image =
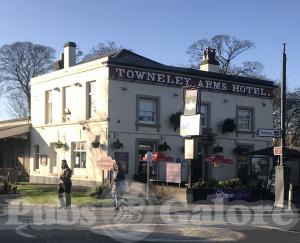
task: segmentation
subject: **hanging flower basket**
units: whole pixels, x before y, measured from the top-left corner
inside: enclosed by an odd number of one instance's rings
[[[118,149],[123,148],[123,143],[120,142],[118,138],[115,142],[112,143],[114,144],[112,144],[115,149]]]
[[[170,150],[171,152],[171,148],[165,141],[163,144],[159,144],[158,146],[158,150],[161,151],[165,151]]]
[[[223,147],[219,145],[213,147],[213,152],[216,154],[224,152],[223,151]]]
[[[226,118],[223,122],[222,127],[222,133],[225,134],[227,132],[233,132],[236,128],[236,123],[234,119],[230,118]]]
[[[63,144],[59,139],[58,141],[54,143],[54,147],[58,149],[62,148],[64,146],[64,142]]]
[[[100,144],[101,143],[97,141],[93,141],[91,144],[93,148],[99,148]]]
[[[182,114],[182,112],[175,112],[177,113],[173,113],[170,117],[169,120],[172,125],[173,125],[174,129],[175,132],[180,126],[180,117]]]

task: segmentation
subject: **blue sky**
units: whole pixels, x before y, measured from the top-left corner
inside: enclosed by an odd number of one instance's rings
[[[256,48],[241,57],[238,61],[249,60],[259,61],[265,65],[264,73],[269,79],[276,80],[280,79],[281,71],[281,61],[282,43],[287,42],[287,66],[288,88],[293,89],[300,87],[298,79],[300,31],[299,25],[300,21],[300,1],[294,0],[287,1],[271,0],[253,0],[249,1],[233,0],[222,1],[217,0],[116,0],[0,0],[0,46],[18,41],[28,41],[53,47],[57,52],[57,56],[62,52],[64,43],[68,41],[75,41],[85,54],[95,45],[100,42],[114,41],[123,46],[131,49],[137,53],[168,65],[185,65],[189,63],[189,58],[186,52],[187,47],[198,39],[209,38],[217,34],[228,34],[238,38],[251,40],[256,44]],[[0,120],[8,118],[4,107],[0,114]]]

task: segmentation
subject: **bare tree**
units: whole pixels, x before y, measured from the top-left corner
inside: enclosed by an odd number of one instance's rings
[[[26,116],[30,115],[30,82],[32,78],[48,72],[52,67],[55,51],[53,48],[28,42],[17,42],[7,45],[3,45],[0,49],[0,95],[4,95],[9,101],[10,113],[20,117],[26,115]]]
[[[210,40],[206,39],[202,39],[197,41],[188,47],[186,52],[190,56],[191,68],[198,68],[201,61],[204,50],[208,47],[212,48],[216,50],[216,58],[220,64],[220,71],[221,73],[237,75],[251,77],[255,77],[259,76],[264,67],[261,63],[257,62],[248,61],[243,63],[239,66],[233,65],[233,60],[235,59],[243,53],[252,49],[255,48],[255,44],[249,40],[240,40],[234,37],[223,34],[213,36]]]
[[[287,146],[292,147],[299,147],[300,145],[300,93],[300,89],[296,89],[298,90],[287,92],[286,97],[286,126]],[[281,103],[280,94],[280,88],[278,88],[274,97],[273,104],[274,104],[273,117],[274,117],[273,122],[274,127],[278,129],[281,129],[280,125],[281,119],[281,112],[280,107]]]
[[[98,57],[105,56],[111,53],[116,52],[122,49],[123,48],[122,46],[118,46],[114,41],[108,41],[107,44],[103,43],[99,43],[90,50],[89,54],[88,54],[83,57],[83,61],[85,61],[95,58],[93,57]]]
[[[29,107],[24,105],[24,104],[26,100],[25,94],[19,91],[20,90],[14,90],[16,91],[12,91],[6,96],[7,100],[7,104],[6,105],[8,114],[12,117],[20,118],[25,117],[27,117],[29,113],[28,108]]]

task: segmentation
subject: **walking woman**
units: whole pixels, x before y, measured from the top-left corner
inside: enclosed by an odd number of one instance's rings
[[[124,174],[120,168],[120,166],[118,163],[114,163],[111,172],[111,191],[114,202],[115,210],[118,211],[120,207],[121,203],[120,204],[122,190],[121,185],[124,181]]]

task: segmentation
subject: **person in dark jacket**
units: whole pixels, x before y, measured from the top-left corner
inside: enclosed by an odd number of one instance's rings
[[[118,163],[114,163],[113,166],[112,170],[110,171],[111,177],[111,190],[112,196],[114,200],[115,210],[119,210],[121,203],[120,204],[121,196],[121,182],[124,181],[124,174],[120,168],[120,166]]]
[[[72,183],[71,179],[72,175],[72,171],[69,167],[66,160],[64,158],[61,162],[61,169],[62,169],[61,173],[59,177],[59,182],[58,197],[60,202],[61,208],[66,207],[66,208],[71,206],[71,194]]]

